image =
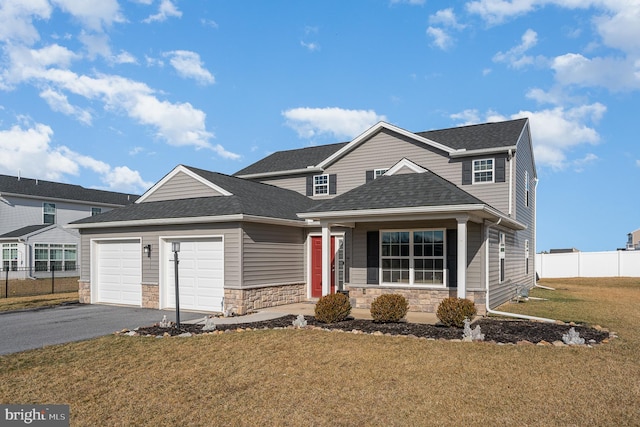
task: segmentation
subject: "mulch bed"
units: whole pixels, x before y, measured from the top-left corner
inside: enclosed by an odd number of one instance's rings
[[[551,343],[562,340],[563,335],[567,333],[572,326],[588,344],[595,344],[610,339],[610,333],[602,329],[597,329],[582,325],[557,324],[518,320],[508,320],[488,318],[480,318],[471,325],[472,329],[479,325],[481,331],[485,336],[485,341],[500,343],[510,343],[527,342],[535,344],[542,342]],[[331,330],[338,329],[349,332],[356,331],[364,333],[381,333],[391,335],[400,335],[444,340],[461,339],[463,334],[463,329],[445,326],[402,322],[396,323],[378,323],[370,320],[356,319],[348,319],[344,321],[331,324],[327,324],[316,321],[313,316],[305,316],[308,327],[318,327]],[[293,322],[297,316],[289,315],[276,319],[250,323],[228,324],[216,324],[216,331],[234,331],[240,329],[267,329],[292,327]],[[180,329],[174,327],[162,328],[157,325],[138,328],[136,332],[140,335],[160,336],[165,335],[175,336],[186,333],[201,334],[203,325],[182,324]]]

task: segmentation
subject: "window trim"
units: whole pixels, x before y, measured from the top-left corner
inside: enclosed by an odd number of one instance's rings
[[[314,175],[313,178],[313,195],[316,196],[322,196],[329,195],[329,174],[322,174],[318,175]],[[324,187],[326,188],[326,192],[321,192],[323,193],[318,192],[318,187]],[[316,181],[320,178],[324,178],[326,182],[318,184]]]
[[[43,224],[56,224],[56,219],[57,213],[56,204],[54,203],[47,202],[43,202],[43,206],[42,210],[43,214]],[[47,222],[46,219],[47,215],[52,216],[53,220],[53,222]],[[53,213],[49,212],[46,211],[48,207],[53,210]]]
[[[34,244],[33,261],[33,269],[37,272],[51,271],[51,267],[52,263],[59,263],[60,267],[61,268],[55,267],[55,271],[78,271],[78,245],[73,243],[48,243],[40,242]],[[60,259],[52,259],[51,254],[52,250],[60,251],[61,256]],[[47,250],[47,259],[39,258],[38,250]],[[46,263],[46,269],[38,268],[42,263]],[[73,251],[73,257],[66,258],[70,251]],[[71,268],[71,263],[73,264]]]
[[[442,289],[448,287],[447,249],[447,230],[444,228],[413,228],[411,229],[380,229],[378,233],[379,239],[379,252],[378,256],[379,264],[378,271],[379,285],[384,286],[422,288],[433,288]],[[420,256],[416,257],[414,253],[414,233],[417,232],[424,232],[437,231],[442,232],[443,243],[442,256],[428,256],[430,257]],[[425,259],[442,260],[442,284],[415,283],[415,263],[416,259],[423,260]],[[397,232],[405,232],[409,233],[409,256],[383,256],[383,233],[386,232],[392,233]],[[389,282],[384,282],[383,265],[383,259],[391,259],[389,258],[400,259],[409,259],[409,283]]]
[[[388,168],[378,168],[373,170],[373,178],[376,179],[380,177],[390,169]]]
[[[496,168],[496,163],[495,158],[484,158],[482,159],[476,159],[472,160],[471,168],[472,180],[472,184],[489,184],[495,182]],[[486,173],[491,172],[491,180],[476,180],[476,173],[482,173],[484,172]],[[476,170],[476,164],[483,162],[488,162],[491,161],[491,169],[486,169]]]
[[[17,271],[18,269],[19,252],[18,247],[18,243],[2,243],[0,246],[2,262],[2,271]],[[5,258],[5,250],[8,251],[9,258]],[[13,255],[15,252],[15,258]],[[4,267],[6,262],[6,268]]]

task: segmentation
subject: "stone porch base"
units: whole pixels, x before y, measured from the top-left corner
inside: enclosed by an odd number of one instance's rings
[[[91,289],[90,282],[88,281],[83,281],[79,280],[79,287],[78,291],[79,297],[79,303],[84,304],[90,304],[91,302]]]
[[[399,294],[405,297],[409,303],[409,312],[418,312],[435,313],[441,301],[447,297],[457,297],[457,289],[453,288],[443,289],[412,289],[393,287],[367,286],[347,285],[347,289],[349,293],[350,302],[353,308],[366,309],[370,309],[374,299],[383,294]],[[485,292],[468,290],[467,293],[467,298],[475,303],[478,314],[483,316],[486,312],[485,301]]]
[[[306,284],[302,283],[300,284],[273,286],[260,288],[244,289],[225,289],[224,293],[225,307],[228,309],[233,307],[237,314],[245,314],[254,310],[282,305],[302,302],[306,300]]]

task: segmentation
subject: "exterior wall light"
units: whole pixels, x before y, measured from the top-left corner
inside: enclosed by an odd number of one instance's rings
[[[151,244],[149,244],[144,246],[143,247],[143,251],[146,256],[150,258],[151,256]]]

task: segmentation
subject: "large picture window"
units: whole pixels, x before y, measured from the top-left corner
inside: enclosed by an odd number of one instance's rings
[[[473,160],[473,183],[483,183],[487,182],[489,183],[494,182],[494,159],[484,159],[480,160]]]
[[[381,231],[381,261],[382,283],[393,284],[420,285],[431,285],[442,286],[446,285],[445,266],[445,230],[412,230],[410,231]]]
[[[75,244],[35,244],[35,271],[49,271],[53,270],[58,271],[73,271],[77,269],[77,249]]]
[[[10,270],[11,271],[17,271],[18,263],[18,252],[17,243],[9,243],[5,244],[2,244],[2,267],[4,271]]]

